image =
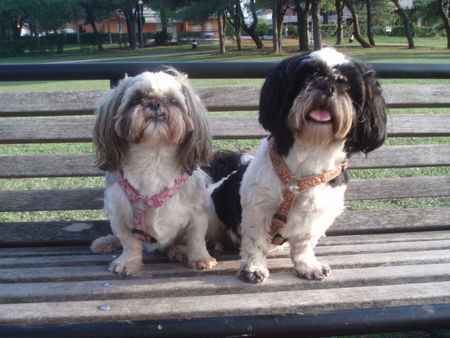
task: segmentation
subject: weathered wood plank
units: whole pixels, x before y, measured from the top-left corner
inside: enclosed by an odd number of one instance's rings
[[[414,231],[441,230],[449,230],[450,208],[443,207],[441,208],[431,208],[427,209],[419,208],[412,208],[392,210],[368,210],[361,212],[347,211],[337,218],[335,222],[327,232],[328,235],[360,234],[393,232]]]
[[[350,169],[367,169],[390,168],[408,168],[415,167],[438,166],[450,166],[450,144],[445,144],[443,145],[429,145],[407,146],[384,146],[366,155],[359,153],[352,156],[350,160]]]
[[[328,259],[330,256],[381,253],[385,253],[388,257],[390,253],[407,252],[411,252],[427,250],[445,250],[450,249],[450,240],[444,240],[427,241],[423,243],[419,242],[376,243],[330,246],[320,246],[315,249],[315,252],[318,257],[327,256],[322,259]],[[0,258],[0,269],[5,268],[31,268],[59,266],[67,267],[72,266],[105,265],[110,263],[115,255],[121,253],[119,251],[113,255],[93,255],[92,253],[75,255],[44,256],[28,257],[20,257]],[[160,254],[145,255],[144,262],[153,264],[158,262],[165,263],[169,262],[168,258],[164,255]],[[280,250],[276,250],[268,257],[286,258],[290,255],[288,248]],[[219,256],[220,260],[235,260],[239,259],[237,250],[236,252]],[[220,269],[215,269],[216,273]]]
[[[330,236],[321,239],[318,244],[318,248],[328,246],[340,246],[376,244],[377,243],[390,244],[403,243],[418,242],[422,243],[432,241],[440,241],[443,239],[450,238],[450,231],[443,230],[439,231],[433,231],[396,233],[394,237],[391,233],[384,234],[352,235]],[[92,254],[88,246],[77,246],[65,245],[67,246],[38,247],[34,246],[30,247],[0,247],[0,258],[29,257],[58,256],[77,255],[83,255]],[[106,232],[109,225],[105,224]],[[49,228],[55,225],[48,225]],[[41,241],[40,245],[45,245]]]
[[[201,318],[221,316],[268,315],[281,315],[299,313],[317,313],[336,310],[355,309],[409,305],[423,305],[441,303],[448,303],[450,299],[450,282],[431,282],[414,284],[362,287],[340,288],[316,290],[304,290],[224,295],[202,296],[193,301],[191,297],[147,298],[121,300],[62,302],[51,302],[16,304],[0,304],[0,324],[15,324],[19,325],[34,324],[48,324],[103,321],[175,319],[188,318]],[[99,311],[98,306],[108,304],[109,311]]]
[[[2,156],[0,164],[0,178],[56,177],[102,176],[105,173],[95,167],[95,154],[41,154],[39,155],[22,155]],[[450,165],[450,144],[447,145],[427,145],[405,146],[384,146],[367,155],[357,154],[352,157],[350,163],[350,169],[396,168],[446,166]]]
[[[441,230],[437,231],[408,232],[397,232],[394,237],[391,233],[377,233],[361,235],[351,235],[329,236],[321,239],[318,244],[319,246],[336,245],[362,244],[377,243],[395,243],[407,241],[417,241],[421,242],[439,240],[445,238],[450,238],[450,231],[446,230]],[[0,256],[2,255],[2,251],[0,249]]]
[[[40,116],[73,115],[92,114],[106,90],[92,90],[90,91],[50,92],[0,93],[0,100],[3,104],[0,108],[0,116]],[[389,107],[396,108],[446,107],[450,107],[450,86],[446,85],[397,85],[391,84],[382,86],[385,99]],[[197,88],[198,93],[209,111],[224,111],[257,110],[259,105],[259,99],[260,87],[250,86],[240,86],[234,87],[219,87]]]
[[[394,210],[360,211],[345,211],[327,232],[328,236],[347,235],[360,235],[378,233],[386,233],[416,231],[427,231],[450,230],[450,208],[446,207],[424,209],[414,208]],[[47,245],[81,245],[89,243],[100,236],[111,233],[108,221],[62,221],[58,222],[27,222],[1,223],[0,246],[12,246]]]
[[[87,221],[71,221],[49,222],[25,222],[1,223],[0,226],[2,233],[0,237],[0,246],[6,247],[25,246],[72,245],[85,245],[90,243],[98,237],[111,233],[110,225],[108,221],[89,220]]]
[[[40,177],[71,177],[100,176],[104,175],[104,171],[99,170],[95,166],[95,154],[60,154],[56,155],[43,154],[39,155],[30,155],[2,156],[0,166],[0,178],[17,178]]]
[[[0,191],[0,212],[15,211],[71,210],[86,210],[99,209],[103,208],[103,188],[89,188],[83,189],[78,189],[23,190]],[[435,197],[446,196],[450,194],[450,176],[437,176],[435,177],[418,177],[375,179],[350,180],[346,194],[346,200],[365,200],[395,198],[422,197]]]
[[[43,246],[39,247],[14,247],[8,248],[0,247],[0,258],[26,257],[54,256],[75,255],[85,255],[91,253],[89,247],[85,246],[68,246],[59,246],[47,247]]]
[[[49,143],[72,142],[90,142],[92,138],[93,118],[36,118],[32,119],[0,119],[0,143]],[[411,114],[390,115],[387,129],[390,137],[407,137],[450,136],[450,114]],[[217,139],[253,139],[267,136],[267,132],[259,125],[256,115],[216,115],[209,117],[209,123],[213,137]]]
[[[70,257],[66,260],[65,264],[59,264],[55,266],[45,266],[8,268],[0,268],[0,283],[23,282],[53,282],[107,279],[123,279],[120,275],[112,274],[107,268],[113,257],[91,255],[91,261],[96,264],[70,264]],[[383,252],[336,255],[321,257],[321,261],[329,263],[332,269],[352,269],[385,266],[394,266],[450,263],[450,250],[446,249],[439,250],[424,250],[392,252]],[[162,278],[187,277],[209,275],[235,275],[239,269],[239,261],[235,256],[231,259],[219,260],[216,266],[211,270],[198,271],[178,263],[168,262],[153,262],[146,260],[143,268],[132,277],[137,279],[158,277]],[[272,257],[266,261],[271,272],[292,271],[294,265],[289,257]]]
[[[46,116],[69,115],[79,115],[92,114],[97,104],[105,94],[107,90],[90,90],[88,91],[67,91],[45,92],[12,92],[0,93],[0,102],[2,102],[2,106],[0,109],[0,116]]]
[[[395,178],[373,179],[364,179],[352,180],[349,182],[347,191],[344,198],[349,201],[356,200],[386,199],[395,198],[428,197],[437,197],[450,195],[450,176],[439,176],[434,177],[407,177]]]
[[[449,279],[450,263],[431,264],[396,266],[383,266],[370,268],[348,269],[335,269],[331,275],[320,283],[316,283],[299,278],[292,272],[274,272],[266,283],[256,286],[241,282],[233,275],[208,276],[204,275],[189,279],[181,277],[170,278],[170,283],[167,279],[161,278],[114,280],[108,279],[92,281],[33,283],[3,283],[0,292],[0,303],[19,303],[90,300],[150,298],[171,297],[195,297],[208,295],[258,293],[280,291],[324,289],[344,287],[356,287],[360,286],[436,282],[445,281]]]
[[[40,190],[0,191],[0,200],[1,202],[0,211],[32,211],[55,210],[80,210],[101,209],[103,206],[103,198],[104,192],[103,188],[89,188],[83,189],[62,189]]]

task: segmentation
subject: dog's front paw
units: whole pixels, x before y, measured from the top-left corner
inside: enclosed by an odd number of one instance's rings
[[[217,263],[216,259],[215,259],[211,257],[210,258],[198,260],[189,260],[187,263],[187,265],[197,270],[208,270],[213,268]]]
[[[203,255],[195,255],[195,258],[190,254],[186,246],[182,245],[178,245],[171,248],[168,253],[168,256],[171,260],[180,262],[188,266],[197,270],[204,270],[211,269],[217,264],[217,260],[208,255],[207,256]]]
[[[115,260],[111,263],[110,268],[113,273],[119,274],[130,275],[140,270],[143,266],[142,260],[143,259],[139,258],[130,259],[124,258],[122,254],[120,257]]]
[[[311,280],[323,280],[323,279],[331,274],[331,270],[328,264],[325,263],[315,262],[315,264],[306,264],[302,262],[299,262],[295,264],[295,269],[297,273],[300,277],[305,278]]]
[[[121,248],[121,245],[119,240],[116,236],[112,235],[106,235],[108,236],[104,236],[100,237],[93,241],[90,247],[91,251],[96,254],[105,254],[112,253],[116,251]]]
[[[210,254],[215,257],[217,257],[223,254],[224,250],[224,246],[221,242],[214,240],[207,240],[207,249]]]
[[[255,284],[263,283],[269,276],[269,271],[267,268],[260,266],[262,267],[242,268],[239,270],[238,275],[239,279],[240,279],[247,282]]]
[[[178,262],[185,264],[187,264],[188,260],[186,249],[186,247],[184,246],[179,245],[171,247],[167,254],[169,259],[173,261]]]

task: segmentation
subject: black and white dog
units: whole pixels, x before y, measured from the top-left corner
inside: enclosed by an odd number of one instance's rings
[[[271,136],[263,140],[253,160],[240,154],[229,155],[228,159],[234,162],[232,173],[223,170],[224,178],[216,177],[216,183],[209,188],[212,201],[210,220],[210,231],[216,229],[215,234],[232,233],[235,241],[240,241],[241,255],[240,278],[253,283],[263,282],[269,275],[266,263],[266,255],[274,246],[288,241],[294,267],[299,276],[309,279],[319,280],[330,274],[329,266],[316,260],[313,249],[344,208],[344,194],[348,179],[345,171],[348,158],[355,152],[367,153],[383,145],[386,134],[387,108],[373,70],[331,48],[326,48],[311,53],[295,55],[281,62],[268,76],[261,90],[259,121]],[[223,164],[227,159],[221,158]]]

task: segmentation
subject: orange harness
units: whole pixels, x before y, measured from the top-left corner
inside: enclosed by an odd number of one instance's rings
[[[335,169],[329,170],[322,174],[319,174],[303,178],[298,178],[292,175],[289,169],[284,161],[276,151],[275,146],[275,137],[269,137],[269,153],[274,169],[284,186],[284,189],[282,193],[283,199],[277,211],[272,218],[270,231],[268,233],[272,238],[271,243],[275,245],[280,245],[286,242],[286,238],[282,237],[280,233],[287,222],[289,215],[298,195],[307,190],[330,181],[340,175],[348,166],[348,159],[345,159],[344,163],[337,165]]]

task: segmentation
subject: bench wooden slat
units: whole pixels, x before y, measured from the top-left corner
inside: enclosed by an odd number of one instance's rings
[[[38,190],[20,190],[0,191],[0,212],[17,211],[69,210],[90,210],[101,209],[103,206],[103,188],[83,188],[78,189],[60,189]],[[350,180],[346,194],[346,201],[394,198],[425,197],[437,197],[450,195],[450,177],[446,176],[436,176],[434,177],[419,177],[397,178],[354,180]]]
[[[0,93],[0,102],[2,102],[2,106],[0,109],[0,116],[45,116],[84,115],[93,113],[97,104],[105,94],[107,90],[90,90],[86,91],[68,91],[42,92],[10,92]]]
[[[233,276],[225,275],[216,276],[198,275],[195,279],[177,278],[172,278],[169,284],[166,279],[155,278],[116,280],[93,281],[30,283],[21,283],[3,284],[0,293],[0,303],[20,303],[45,302],[62,300],[67,301],[127,298],[183,296],[196,296],[216,294],[246,293],[255,291],[255,287],[241,282]],[[335,269],[330,277],[319,283],[314,283],[298,278],[291,272],[277,272],[272,274],[270,282],[257,287],[257,292],[263,292],[313,289],[362,286],[373,284],[390,284],[411,283],[435,281],[443,281],[448,278],[447,272],[450,268],[450,263],[430,264],[395,266],[385,266],[366,268],[359,268],[356,274],[354,269]]]
[[[26,283],[5,284],[0,293],[0,301],[4,303],[19,303],[45,301],[56,299],[64,299],[65,301],[119,298],[125,296],[129,298],[150,297],[183,296],[192,296],[210,294],[239,293],[251,292],[253,287],[242,283],[233,276],[208,276],[202,275],[190,280],[183,278],[173,278],[169,284],[166,280],[157,278],[125,280],[115,280],[105,287],[101,281],[86,281],[58,283],[54,282],[40,283]],[[285,290],[326,288],[344,286],[351,287],[377,283],[387,284],[411,282],[426,282],[431,280],[444,280],[448,277],[446,271],[450,266],[447,262],[440,264],[428,264],[388,267],[384,266],[368,268],[359,268],[357,273],[350,269],[335,269],[330,277],[320,283],[312,283],[298,278],[291,272],[279,272],[272,274],[271,282],[257,287],[259,292],[265,292],[279,290]]]
[[[102,176],[105,173],[94,166],[95,158],[94,154],[41,154],[39,155],[5,155],[0,157],[0,178],[56,177]],[[350,161],[350,169],[398,168],[446,166],[450,165],[450,144],[446,145],[429,145],[407,146],[385,146],[374,151],[366,156],[362,154],[357,154],[352,157]]]
[[[402,198],[421,197],[433,197],[448,196],[450,193],[450,176],[435,176],[431,177],[420,177],[371,179],[350,180],[345,197],[346,201],[380,199]]]
[[[450,239],[440,239],[423,243],[416,241],[410,242],[380,243],[348,244],[320,246],[315,250],[316,256],[321,257],[325,260],[332,256],[367,254],[390,253],[432,250],[446,250],[450,249]],[[111,262],[113,255],[94,255],[90,253],[76,255],[71,254],[55,256],[51,255],[47,256],[25,257],[12,257],[0,258],[0,269],[17,268],[27,268],[52,267],[62,266],[66,267],[71,266],[107,265]],[[162,255],[149,255],[144,258],[144,263],[149,264],[162,263],[166,264],[170,262],[166,256]],[[289,250],[282,250],[280,248],[268,257],[289,258]],[[220,255],[220,260],[238,260],[237,251],[233,253]],[[216,272],[220,270],[221,266],[214,270]],[[158,267],[153,269],[156,273]],[[119,250],[116,254],[120,254]]]
[[[450,230],[450,207],[438,207],[434,208],[412,208],[392,210],[345,211],[327,232],[328,236],[382,233],[421,231]],[[108,221],[85,221],[33,222],[6,222],[2,224],[2,235],[0,239],[0,246],[10,247],[15,246],[56,245],[68,244],[73,245],[87,244],[98,237],[111,233]]]
[[[408,245],[414,242],[422,243],[436,241],[440,242],[443,239],[450,238],[450,231],[441,230],[439,231],[411,232],[398,232],[393,237],[391,233],[385,234],[353,235],[327,236],[321,239],[318,244],[318,248],[330,246],[335,248],[339,246],[363,245],[366,246],[372,244],[382,243],[388,246],[392,244],[394,246],[403,241]],[[0,248],[0,258],[31,257],[79,255],[86,255],[91,253],[90,249],[86,246],[72,246],[32,247],[18,247]],[[105,233],[109,230],[106,228]],[[49,227],[54,226],[49,224]]]
[[[91,91],[51,92],[9,93],[0,93],[0,101],[2,105],[0,109],[0,117],[15,116],[40,116],[73,115],[92,114],[106,90],[93,90]],[[382,86],[386,102],[392,108],[418,108],[425,107],[429,108],[450,107],[450,85],[400,85],[390,84]],[[209,111],[225,111],[258,110],[260,87],[254,86],[220,87],[196,88],[199,94]],[[410,95],[413,93],[421,93],[421,95]]]
[[[50,143],[73,142],[91,142],[92,138],[93,118],[36,118],[32,119],[0,119],[0,143]],[[412,115],[406,114],[390,115],[387,129],[390,137],[412,137],[445,136],[450,136],[450,114],[416,114]],[[215,139],[253,139],[267,136],[267,132],[259,125],[256,115],[223,115],[219,116],[209,116],[209,122],[212,134]]]
[[[288,291],[224,295],[200,296],[194,302],[192,297],[144,298],[128,300],[122,300],[59,302],[51,302],[16,304],[0,304],[0,312],[5,313],[0,319],[0,324],[11,323],[18,325],[33,324],[92,322],[97,321],[110,322],[128,320],[126,321],[192,318],[204,318],[216,316],[273,315],[280,315],[294,313],[316,313],[357,308],[361,309],[377,307],[389,307],[407,305],[424,305],[440,303],[446,303],[450,301],[450,281],[398,285],[388,285],[365,287],[359,287],[311,290]],[[99,311],[98,306],[105,304],[109,307],[109,311]]]
[[[18,178],[41,177],[69,177],[92,176],[103,176],[105,172],[95,168],[95,154],[90,154],[61,154],[55,155],[51,154],[31,155],[14,155],[10,156],[6,155],[0,157],[1,161],[0,166],[0,178]]]
[[[84,259],[85,263],[76,261],[75,256],[69,257],[53,264],[41,263],[34,266],[20,265],[16,267],[0,267],[0,283],[6,283],[15,282],[19,283],[32,282],[78,281],[85,280],[115,280],[124,278],[119,275],[112,274],[107,267],[116,256],[101,256],[91,255]],[[320,257],[320,261],[327,262],[334,269],[355,269],[385,266],[393,266],[450,263],[450,251],[447,245],[445,249],[437,249],[401,251],[372,252],[351,254],[342,254]],[[169,262],[155,262],[144,260],[144,267],[132,277],[137,279],[150,278],[168,278],[193,277],[211,275],[235,275],[239,269],[239,257],[235,255],[225,260],[219,259],[213,270],[197,271],[179,263]],[[268,257],[267,263],[269,268],[272,272],[291,271],[293,267],[292,260],[288,257],[275,257]]]
[[[446,230],[450,229],[450,207],[437,207],[435,208],[412,208],[389,210],[366,210],[361,212],[353,211],[347,211],[338,217],[333,225],[327,232],[328,235],[358,234],[399,232],[408,231]]]

